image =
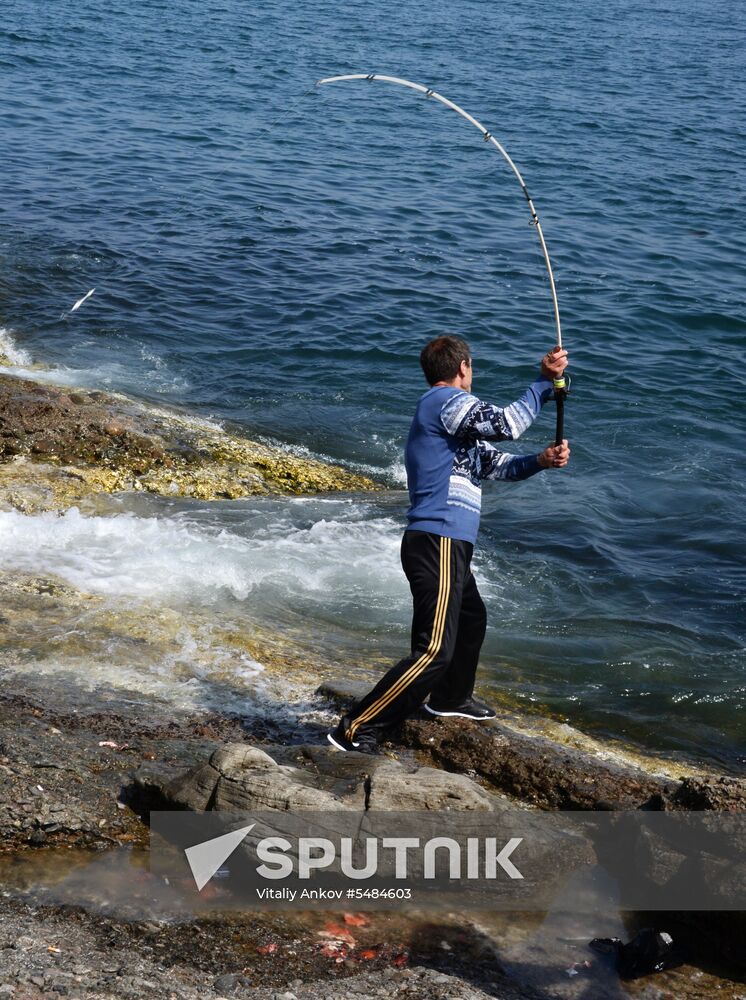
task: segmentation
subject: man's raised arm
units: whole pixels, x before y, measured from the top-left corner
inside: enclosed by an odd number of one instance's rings
[[[544,404],[551,396],[553,389],[551,380],[540,377],[517,400],[503,408],[483,401],[470,393],[460,393],[448,400],[441,410],[441,421],[447,432],[459,438],[476,437],[491,440],[515,440],[532,424]]]
[[[556,348],[542,359],[540,377],[528,387],[519,398],[505,407],[500,407],[483,401],[468,392],[457,393],[446,402],[441,410],[440,419],[447,432],[459,438],[473,437],[491,440],[516,440],[533,422],[553,392],[552,378],[562,372],[567,364],[567,351]]]

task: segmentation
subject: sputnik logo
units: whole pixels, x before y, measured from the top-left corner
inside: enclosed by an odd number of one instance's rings
[[[356,838],[342,837],[338,845],[332,840],[322,837],[299,837],[296,845],[285,837],[262,838],[256,845],[256,856],[262,863],[255,871],[260,878],[274,880],[295,877],[306,881],[321,869],[330,869],[329,875],[337,871],[336,862],[343,875],[356,879],[372,877],[378,871],[379,849],[393,851],[395,860],[394,877],[404,879],[408,877],[408,861],[420,862],[425,880],[439,878],[436,851],[447,850],[450,879],[461,877],[462,845],[453,838],[445,837],[429,838],[423,845],[419,838],[395,837],[365,838],[365,859],[363,868],[352,861]],[[256,822],[185,849],[185,854],[198,890],[203,889],[256,825]],[[510,860],[510,856],[524,839],[519,837],[511,838],[498,853],[498,840],[494,837],[485,837],[483,856],[480,863],[480,838],[469,837],[466,844],[466,879],[498,878],[498,868],[511,879],[524,879],[523,875]],[[414,859],[408,858],[408,852],[415,852]]]
[[[236,849],[256,824],[252,823],[248,826],[236,830],[185,849],[185,854],[199,892],[210,880]]]

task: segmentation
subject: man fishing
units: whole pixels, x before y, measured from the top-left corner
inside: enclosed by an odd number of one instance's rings
[[[489,441],[516,440],[533,422],[553,391],[553,379],[561,375],[568,363],[567,351],[557,346],[542,358],[540,375],[516,401],[503,408],[482,401],[472,394],[472,360],[469,345],[459,337],[441,336],[429,342],[421,352],[420,363],[430,388],[420,399],[410,429],[405,456],[410,502],[400,556],[414,598],[410,653],[387,672],[364,698],[342,717],[337,727],[326,735],[330,743],[341,750],[376,753],[388,730],[416,711],[429,695],[425,710],[434,715],[483,720],[495,717],[495,711],[472,695],[478,660],[486,629],[486,611],[470,566],[480,520],[482,480],[521,481],[544,469],[566,467],[571,453],[566,439],[533,455],[514,455],[500,451]]]

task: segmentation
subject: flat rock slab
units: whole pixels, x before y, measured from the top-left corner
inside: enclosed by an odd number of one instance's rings
[[[336,706],[340,708],[347,708],[363,697],[370,689],[371,685],[363,681],[358,681],[341,678],[323,682],[316,690],[317,694],[326,698]]]
[[[553,743],[546,738],[522,735],[498,723],[474,723],[467,720],[445,719],[432,722],[409,719],[401,727],[404,744],[426,752],[441,766],[450,770],[471,771],[485,779],[496,789],[514,798],[543,808],[558,809],[632,809],[641,807],[654,797],[666,794],[672,783],[631,767],[600,760],[587,752]]]
[[[519,844],[525,838],[531,849],[529,867],[518,877],[516,901],[528,896],[551,904],[567,881],[568,871],[594,860],[591,842],[569,826],[563,829],[548,828],[546,813],[522,810],[480,787],[468,777],[420,765],[409,765],[385,758],[315,746],[291,748],[294,763],[278,748],[261,749],[246,743],[230,743],[214,751],[206,762],[175,778],[165,775],[161,791],[166,808],[252,817],[255,830],[242,841],[234,865],[239,873],[242,865],[256,866],[256,842],[262,838],[303,836],[348,838],[367,819],[366,828],[375,838],[395,836],[421,838],[485,836],[485,829],[508,840],[520,827]],[[182,847],[198,839],[191,817],[178,812],[172,832]],[[495,883],[486,882],[463,885],[475,906],[490,904]],[[343,859],[332,858],[325,874],[342,882],[336,888],[346,888]],[[379,857],[377,872],[384,878],[394,878],[393,855]],[[153,768],[144,768],[135,775],[135,782],[154,788]],[[417,855],[409,861],[409,875],[424,877],[423,856]],[[200,839],[209,840],[217,834],[203,829]],[[563,865],[557,865],[558,851],[563,850]],[[453,896],[451,906],[459,907]]]

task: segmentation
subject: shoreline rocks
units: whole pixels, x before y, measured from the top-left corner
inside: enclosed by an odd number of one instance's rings
[[[141,818],[126,805],[124,789],[131,783],[131,775],[141,761],[159,758],[180,773],[208,750],[241,732],[240,724],[221,719],[195,718],[155,725],[146,720],[141,723],[100,713],[92,715],[58,712],[32,700],[4,694],[0,696],[0,856],[30,847],[90,847],[98,849],[119,845],[146,845],[149,833]]]
[[[2,697],[0,707],[4,733],[3,754],[16,782],[39,784],[73,812],[80,800],[88,809],[88,829],[99,832],[89,841],[83,823],[51,832],[39,848],[28,847],[32,826],[15,831],[3,844],[18,857],[43,854],[51,845],[144,846],[147,810],[164,807],[163,788],[185,805],[221,804],[230,809],[265,807],[282,812],[289,802],[299,808],[315,788],[321,789],[327,809],[334,798],[356,810],[364,803],[399,809],[405,803],[436,810],[452,806],[473,812],[504,803],[502,793],[464,775],[427,765],[424,752],[411,748],[377,758],[336,752],[324,745],[321,726],[318,744],[288,745],[259,741],[241,721],[224,716],[155,720],[139,712],[128,718],[114,716],[105,707],[91,716],[18,697]],[[84,996],[133,997],[147,980],[149,996],[167,1000],[176,969],[183,997],[220,995],[228,975],[236,990],[226,995],[261,998],[290,990],[298,997],[352,997],[358,983],[368,989],[399,989],[414,1000],[436,997],[442,985],[444,997],[508,997],[524,1000],[545,994],[503,975],[494,949],[482,961],[474,958],[471,950],[495,946],[476,931],[461,928],[463,940],[455,941],[445,923],[435,931],[416,914],[397,915],[416,944],[409,945],[412,977],[391,969],[391,954],[361,966],[352,961],[338,966],[320,951],[318,934],[307,925],[320,915],[242,914],[172,926],[131,916],[118,919],[83,906],[42,904],[29,889],[24,901],[9,897],[0,901],[0,914],[9,939],[2,942],[6,981],[36,997],[30,976],[42,976],[39,994],[62,982],[74,997],[81,985],[76,968],[86,966]],[[688,800],[720,806],[733,789],[726,781],[716,792],[692,779],[684,784]],[[726,914],[712,915],[718,941],[732,939],[732,919]],[[698,994],[676,989],[689,974],[684,970],[676,980],[659,982],[681,998]],[[392,941],[391,913],[377,927],[375,940]],[[732,997],[726,981],[707,974],[707,983],[718,983],[719,996]],[[26,796],[14,785],[1,793],[5,803]],[[40,943],[19,949],[11,942],[19,937]],[[126,749],[98,745],[109,737]],[[242,772],[252,775],[248,783],[233,780]],[[116,857],[116,852],[97,850],[90,855]],[[422,972],[430,964],[442,980]],[[442,939],[454,950],[439,950]],[[431,733],[443,723],[430,721]],[[48,946],[59,947],[61,952],[47,953]],[[278,961],[266,950],[276,948]]]
[[[317,460],[295,456],[283,450],[233,435],[204,420],[156,409],[121,395],[81,389],[69,390],[53,385],[5,375],[0,370],[0,503],[28,513],[64,509],[97,494],[132,490],[170,497],[191,497],[203,500],[235,499],[256,494],[295,494],[334,491],[368,491],[380,488],[371,479]]]
[[[363,957],[349,957],[338,964],[324,954],[322,931],[332,914],[320,912],[306,922],[286,915],[233,915],[218,919],[200,919],[189,924],[118,920],[114,917],[0,898],[0,996],[28,1000],[65,996],[73,1000],[143,1000],[199,1000],[235,997],[245,1000],[351,1000],[358,996],[429,1000],[541,1000],[547,994],[509,980],[476,928],[467,943],[468,930],[445,918],[407,931],[404,922],[371,921],[367,927],[353,928]],[[381,946],[381,935],[391,934],[394,946]]]
[[[424,810],[489,811],[496,807],[493,797],[465,776],[415,764],[408,765],[384,756],[368,757],[358,754],[342,754],[323,744],[288,747],[269,746],[266,751],[250,743],[230,743],[216,749],[207,761],[187,772],[165,781],[159,786],[168,807],[201,811],[210,809],[239,812],[258,810],[287,812],[292,810],[339,811],[384,810]],[[140,767],[134,777],[135,785],[154,783],[148,765]]]
[[[582,749],[557,742],[546,736],[519,732],[498,719],[482,722],[448,718],[436,719],[423,712],[420,716],[407,719],[396,734],[398,742],[418,754],[419,759],[448,771],[468,775],[483,782],[493,790],[523,803],[543,809],[586,810],[693,808],[725,808],[746,809],[746,782],[741,779],[715,776],[687,775],[687,766],[681,765],[679,779],[657,774],[622,759],[608,760]],[[364,684],[341,678],[321,684],[316,693],[327,698],[341,710],[348,709],[367,689]]]

